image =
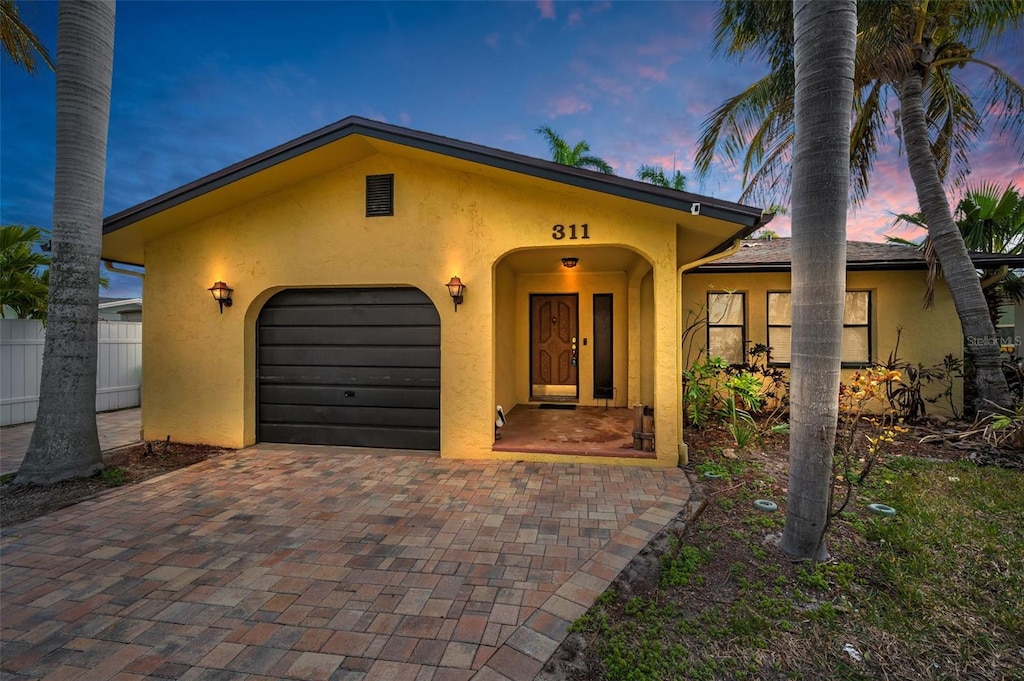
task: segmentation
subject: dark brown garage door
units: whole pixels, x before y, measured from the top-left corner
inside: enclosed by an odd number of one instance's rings
[[[272,296],[261,312],[258,323],[258,441],[271,442],[436,450],[440,448],[440,319],[435,307],[424,293],[414,288],[376,288],[372,289],[289,289]]]

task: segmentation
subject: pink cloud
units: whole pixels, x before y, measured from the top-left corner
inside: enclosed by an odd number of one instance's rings
[[[493,32],[484,37],[484,42],[490,47],[495,50],[499,48],[500,44],[500,34],[497,32]]]
[[[664,82],[667,76],[667,72],[665,68],[649,66],[640,66],[637,70],[638,76],[644,79],[660,82]]]
[[[547,19],[554,20],[556,17],[553,0],[537,0],[537,6],[543,19]]]
[[[633,84],[613,78],[601,75],[595,75],[590,78],[590,82],[601,92],[619,99],[627,99],[633,96],[634,92],[634,88]]]
[[[583,112],[587,112],[592,109],[592,105],[574,94],[570,93],[553,98],[547,102],[546,111],[548,115],[552,118],[565,115],[570,115]]]
[[[577,9],[575,9],[569,12],[566,24],[570,27],[574,27],[581,24],[583,20],[582,12]]]

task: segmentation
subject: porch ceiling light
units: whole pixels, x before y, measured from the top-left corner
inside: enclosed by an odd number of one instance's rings
[[[214,298],[218,303],[220,308],[220,312],[222,315],[224,307],[230,307],[232,304],[231,294],[234,290],[227,286],[225,282],[217,280],[209,290]]]
[[[452,276],[446,286],[451,297],[453,299],[455,311],[457,312],[458,306],[464,302],[464,293],[465,285],[463,284],[458,276]]]
[[[570,269],[576,267],[580,259],[576,257],[563,257],[561,260],[563,267]]]

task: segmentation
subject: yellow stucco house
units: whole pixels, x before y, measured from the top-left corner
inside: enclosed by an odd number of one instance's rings
[[[651,406],[654,414],[655,451],[644,456],[597,457],[609,463],[675,466],[684,452],[680,422],[681,274],[766,223],[760,209],[601,174],[352,116],[105,219],[102,258],[145,267],[143,436],[240,447],[263,441],[439,450],[443,457],[551,459],[550,453],[495,451],[495,408],[556,402],[617,407]],[[230,306],[220,306],[210,295],[230,295]],[[560,460],[594,460],[562,453]]]
[[[941,366],[947,354],[961,362],[964,357],[964,340],[959,319],[948,288],[939,277],[932,306],[926,309],[921,305],[927,285],[927,263],[922,251],[903,244],[848,241],[847,246],[847,284],[842,353],[843,380],[848,380],[856,369],[885,362],[894,351],[900,360],[925,367]],[[684,312],[706,311],[707,327],[700,329],[698,342],[685,344],[683,362],[689,365],[704,351],[732,362],[743,362],[754,345],[770,346],[772,365],[788,369],[790,342],[791,240],[787,238],[745,240],[713,260],[687,271],[682,280],[682,305]],[[973,262],[980,271],[1024,266],[1024,257],[990,253],[970,253]],[[1006,351],[1016,351],[1019,340],[1011,320],[1007,328],[996,328]],[[964,408],[963,380],[953,379],[951,400],[960,414]],[[952,415],[949,403],[945,398],[928,406],[928,414]],[[933,397],[945,389],[937,383],[924,386],[924,397]]]
[[[738,312],[738,328],[713,328],[709,339],[713,345],[771,341],[781,351],[786,331],[771,312],[785,307],[788,273],[734,260],[763,251],[740,242],[772,218],[756,208],[571,167],[352,116],[105,219],[102,258],[144,267],[143,437],[238,447],[267,442],[432,450],[444,457],[579,461],[670,467],[684,460],[680,372],[688,361],[679,343],[689,308],[710,302]],[[857,319],[850,324],[850,351],[875,358],[891,344],[896,325],[904,319],[904,343],[944,353],[956,350],[958,326],[946,293],[932,312],[920,311],[921,270],[876,268],[849,272]],[[629,408],[645,404],[653,414],[654,452],[521,448],[496,442],[496,406],[507,412],[546,406]]]

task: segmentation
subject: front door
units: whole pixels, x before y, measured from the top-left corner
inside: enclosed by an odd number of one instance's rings
[[[578,296],[574,294],[551,295],[545,294],[533,294],[531,300],[531,397],[535,399],[576,399],[578,395]]]

